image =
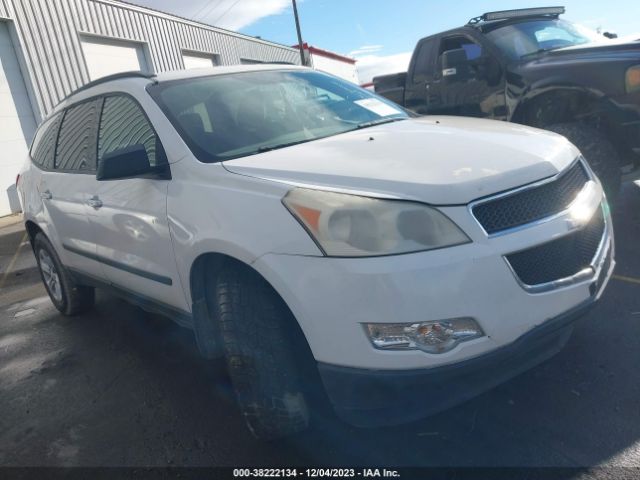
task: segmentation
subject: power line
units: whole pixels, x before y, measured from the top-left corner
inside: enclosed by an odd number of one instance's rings
[[[220,5],[224,4],[224,0],[221,0],[217,2],[206,2],[196,13],[192,18],[197,19],[203,20],[217,9]]]
[[[216,23],[220,21],[236,4],[238,4],[240,0],[236,0],[236,1],[232,3],[228,9],[221,15],[212,22],[212,23]]]
[[[209,2],[208,2],[205,0],[203,1],[203,5],[192,15],[192,18],[196,19],[200,14],[203,11],[210,6]]]

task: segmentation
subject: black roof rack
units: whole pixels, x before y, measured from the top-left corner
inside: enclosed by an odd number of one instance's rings
[[[565,7],[561,6],[557,6],[553,7],[532,8],[522,9],[517,9],[489,12],[483,14],[483,15],[473,18],[468,21],[467,25],[474,25],[484,21],[504,20],[516,18],[542,16],[556,18],[560,15],[565,13]]]
[[[151,79],[157,76],[151,73],[147,73],[140,71],[124,71],[126,72],[121,72],[102,77],[87,83],[72,92],[63,98],[62,101],[64,101],[76,94],[90,88],[100,84],[115,80],[126,78],[142,78]]]

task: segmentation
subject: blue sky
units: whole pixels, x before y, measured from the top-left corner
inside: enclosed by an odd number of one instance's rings
[[[442,1],[414,0],[304,0],[299,6],[304,39],[320,47],[344,53],[356,50],[363,45],[382,45],[381,54],[391,54],[403,52],[412,47],[420,37],[464,24],[470,18],[487,11],[536,6],[547,6],[558,3],[566,6],[567,10],[565,17],[593,28],[600,26],[624,34],[630,34],[640,30],[640,0],[623,0],[604,2],[578,0],[517,2],[513,0],[482,2],[468,0]],[[242,29],[245,33],[262,36],[275,41],[289,44],[296,41],[291,15],[286,14],[265,17]]]
[[[340,53],[355,56],[358,60],[362,80],[366,81],[371,75],[404,69],[416,41],[424,36],[464,24],[470,18],[487,11],[559,4],[567,7],[566,18],[595,29],[599,27],[604,31],[614,31],[623,36],[640,32],[640,0],[610,0],[606,2],[585,0],[535,1],[498,0],[481,2],[469,0],[442,1],[432,0],[298,0],[303,39],[313,45]],[[297,43],[290,0],[169,0],[130,0],[130,1],[215,25],[289,45]]]

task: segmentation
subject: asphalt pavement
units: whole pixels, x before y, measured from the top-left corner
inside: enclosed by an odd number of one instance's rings
[[[598,305],[578,323],[566,348],[551,360],[499,387],[456,408],[419,422],[391,428],[359,429],[344,424],[325,411],[310,430],[287,440],[269,443],[257,441],[249,433],[235,404],[223,362],[200,359],[190,332],[161,317],[147,313],[115,297],[100,292],[94,312],[75,318],[63,318],[51,305],[38,276],[32,254],[19,226],[3,227],[0,248],[0,466],[235,466],[336,465],[542,467],[640,466],[640,210],[640,188],[629,183],[614,208],[617,260],[615,275]]]

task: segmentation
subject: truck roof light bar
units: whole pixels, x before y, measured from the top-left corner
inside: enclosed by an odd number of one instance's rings
[[[565,13],[565,7],[559,6],[554,7],[535,8],[521,9],[517,9],[489,12],[485,13],[479,17],[475,17],[469,20],[468,24],[472,25],[484,21],[500,20],[524,17],[537,16],[549,16],[556,17]]]

